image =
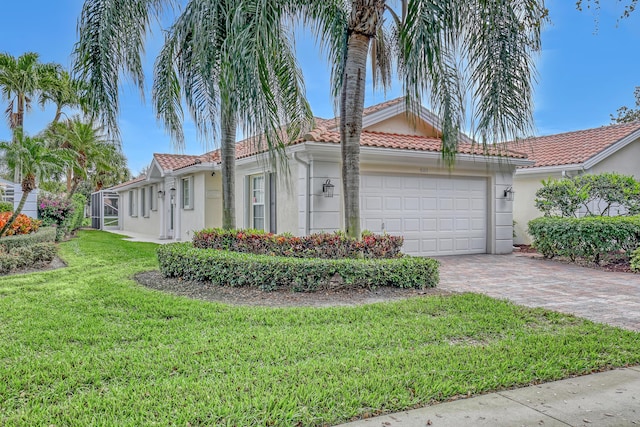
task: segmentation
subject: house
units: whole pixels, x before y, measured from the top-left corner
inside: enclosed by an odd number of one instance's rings
[[[9,202],[13,204],[14,211],[18,206],[23,194],[21,183],[15,183],[11,181],[3,179],[0,179],[0,200],[4,202]],[[28,194],[27,199],[21,213],[35,219],[38,219],[38,212],[37,201],[39,190],[37,189]]]
[[[541,181],[551,178],[569,177],[584,173],[595,174],[607,172],[615,172],[640,178],[640,122],[634,122],[534,138],[530,138],[511,145],[512,149],[524,152],[535,164],[519,166],[515,173],[513,189],[515,193],[513,216],[516,222],[515,229],[516,236],[515,243],[529,244],[531,239],[526,232],[528,221],[543,215],[535,207],[535,193],[542,186]]]
[[[404,100],[400,98],[370,107],[364,110],[361,143],[361,227],[374,232],[404,235],[404,252],[415,255],[440,255],[486,253],[502,254],[512,252],[512,203],[508,196],[515,167],[530,164],[522,153],[493,149],[486,153],[466,136],[462,135],[454,168],[448,168],[441,159],[441,143],[437,118],[423,106],[411,116],[407,113]],[[298,235],[343,229],[340,139],[337,119],[316,119],[316,126],[302,138],[285,147],[289,169],[271,167],[266,153],[247,140],[238,143],[236,169],[236,220],[238,228],[254,228],[279,233],[286,232]],[[194,230],[221,226],[221,185],[219,150],[199,155],[154,154],[148,173],[144,176],[109,189],[119,194],[119,228],[165,239],[190,240]]]

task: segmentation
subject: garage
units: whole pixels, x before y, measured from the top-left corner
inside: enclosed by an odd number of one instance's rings
[[[403,252],[411,255],[428,256],[487,253],[487,182],[485,178],[387,175],[379,174],[362,174],[361,179],[361,229],[379,233],[383,232],[404,236]]]

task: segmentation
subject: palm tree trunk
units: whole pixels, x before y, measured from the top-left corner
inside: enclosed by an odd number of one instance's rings
[[[0,238],[4,236],[4,233],[9,229],[23,209],[29,194],[30,194],[30,191],[23,191],[21,199],[17,208],[7,222],[0,231]]]
[[[347,54],[346,54],[341,97],[340,125],[342,158],[342,176],[345,222],[345,231],[348,236],[359,239],[361,234],[360,225],[360,202],[359,191],[360,177],[359,166],[360,140],[362,129],[367,59],[370,41],[376,34],[385,5],[385,0],[354,0],[348,30]]]
[[[221,155],[222,183],[222,202],[223,204],[222,221],[224,229],[232,229],[236,227],[235,210],[235,151],[236,121],[235,116],[227,111],[223,106],[221,113],[221,145],[220,149]]]

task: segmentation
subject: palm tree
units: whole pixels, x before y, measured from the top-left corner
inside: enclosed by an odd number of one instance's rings
[[[23,209],[29,194],[37,188],[37,184],[41,179],[59,171],[72,161],[67,150],[61,149],[52,149],[43,137],[30,137],[24,134],[21,128],[15,128],[14,133],[14,140],[10,142],[0,142],[0,150],[4,150],[4,160],[10,169],[20,169],[20,174],[23,178],[21,182],[22,196],[17,208],[4,226],[0,231],[0,238],[9,229]]]
[[[266,135],[262,142],[270,149],[283,147],[285,141],[297,138],[313,118],[304,96],[301,73],[295,62],[289,31],[284,25],[284,17],[293,11],[290,0],[249,0],[240,2],[232,0],[190,0],[172,27],[155,65],[154,101],[158,116],[163,120],[177,147],[183,147],[181,96],[183,96],[202,137],[220,137],[223,189],[223,227],[235,227],[235,172],[235,135],[239,123],[245,135]],[[123,2],[112,0],[86,0],[79,24],[80,39],[76,46],[76,69],[92,88],[91,99],[94,107],[101,110],[104,121],[112,130],[117,128],[119,70],[124,69],[141,89],[143,78],[140,55],[151,17],[158,17],[169,2],[158,0]],[[283,123],[287,124],[285,133],[281,130]]]
[[[50,127],[46,133],[46,137],[56,147],[68,150],[74,158],[74,162],[67,166],[66,172],[67,198],[71,199],[81,182],[89,178],[90,173],[98,175],[114,170],[121,164],[124,157],[120,151],[119,147],[108,140],[103,132],[91,121],[83,120],[78,115],[64,122]]]
[[[85,99],[84,95],[87,90],[86,84],[79,80],[73,79],[69,73],[61,68],[51,70],[44,74],[41,87],[42,91],[39,102],[43,109],[47,102],[53,102],[56,107],[55,114],[51,124],[53,127],[58,123],[62,116],[64,108],[80,108],[86,112]]]
[[[28,52],[17,58],[7,53],[0,53],[0,87],[4,98],[10,102],[6,111],[9,123],[10,129],[23,128],[24,124],[24,113],[30,109],[32,98],[41,92],[43,80],[47,74],[56,72],[58,66],[53,64],[43,64],[38,61],[39,57],[38,53]]]
[[[407,97],[408,110],[415,109],[424,93],[430,94],[431,104],[442,123],[443,158],[449,165],[453,165],[461,125],[464,121],[466,94],[472,95],[472,119],[479,142],[483,145],[512,138],[532,129],[532,79],[535,72],[531,55],[540,48],[540,30],[547,13],[542,0],[402,0],[400,17],[384,0],[352,0],[346,32],[346,52],[341,59],[343,73],[337,85],[340,89],[340,124],[343,168],[342,172],[346,231],[352,237],[360,237],[359,190],[359,155],[367,59],[369,51],[379,60],[380,77],[373,80],[387,85],[389,57],[384,51],[389,48],[394,55]],[[389,12],[393,19],[385,30],[385,12]],[[385,32],[392,37],[382,38]]]

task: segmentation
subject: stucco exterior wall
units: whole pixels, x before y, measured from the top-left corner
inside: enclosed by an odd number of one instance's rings
[[[215,228],[222,227],[222,179],[220,171],[215,173],[212,177],[210,173],[203,173],[205,186],[204,191],[204,228]]]
[[[363,128],[368,131],[379,132],[393,133],[409,135],[416,135],[430,137],[437,137],[438,134],[434,127],[429,125],[422,120],[417,120],[416,125],[409,123],[404,113],[395,116],[377,123],[373,125]]]
[[[535,206],[535,195],[537,190],[542,186],[541,181],[550,178],[560,179],[562,177],[561,172],[550,174],[515,175],[513,185],[515,193],[513,205],[513,218],[516,222],[515,227],[515,235],[514,244],[531,244],[531,238],[527,232],[528,222],[543,215]]]
[[[145,192],[152,191],[153,205],[154,209],[150,209],[146,218],[141,211],[141,187],[136,189],[137,204],[136,207],[136,216],[131,216],[129,207],[130,199],[129,192],[134,190],[125,191],[120,193],[120,200],[121,218],[122,222],[121,229],[151,235],[157,238],[161,233],[160,209],[161,201],[157,199],[156,187],[148,184],[145,188]]]
[[[621,174],[634,176],[636,180],[640,179],[640,139],[638,139],[595,165],[586,172],[596,174],[607,172],[616,172]]]
[[[298,213],[297,209],[298,185],[298,176],[300,167],[296,160],[289,159],[289,174],[283,171],[276,174],[276,192],[277,196],[276,205],[277,225],[276,229],[277,233],[290,233],[296,235],[298,232]]]
[[[179,203],[177,207],[180,211],[180,220],[178,225],[180,232],[180,240],[185,241],[191,240],[193,236],[193,232],[205,228],[205,207],[206,203],[205,176],[205,172],[199,172],[192,175],[181,176],[177,183],[181,183],[181,178],[193,177],[193,207],[190,209],[185,209],[181,207],[182,194],[180,194],[182,187],[178,184],[178,201]]]

